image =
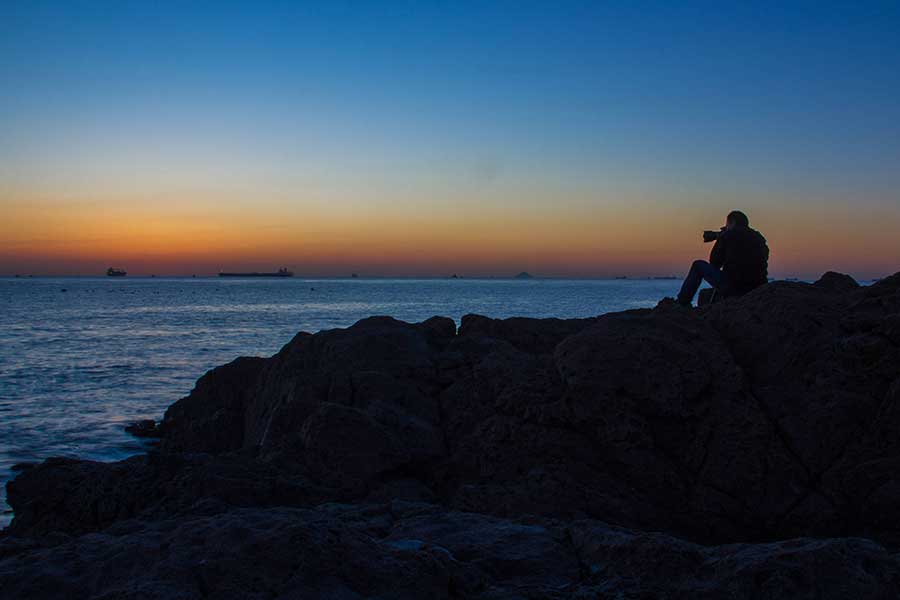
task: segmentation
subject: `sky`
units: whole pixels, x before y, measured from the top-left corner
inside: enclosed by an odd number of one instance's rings
[[[0,4],[0,274],[100,274],[111,265],[135,274],[184,275],[290,266],[298,275],[503,276],[523,271],[557,277],[679,275],[710,250],[700,232],[721,226],[727,211],[740,208],[769,240],[771,276],[814,277],[829,269],[871,279],[900,269],[900,2],[784,3],[554,2],[127,2],[52,2],[7,0]]]

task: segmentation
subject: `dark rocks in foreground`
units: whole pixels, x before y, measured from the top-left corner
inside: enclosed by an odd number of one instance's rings
[[[8,538],[0,548],[0,595],[11,598],[61,597],[80,598],[431,598],[656,598],[662,594],[671,598],[896,598],[896,558],[877,543],[862,538],[800,539],[769,543],[701,546],[661,533],[636,532],[593,520],[502,519],[485,515],[452,511],[438,505],[395,501],[387,504],[321,505],[313,509],[278,507],[266,509],[231,508],[215,502],[201,503],[188,514],[119,522],[100,532],[71,538],[61,534],[42,540]]]
[[[668,305],[581,320],[464,318],[458,333],[452,320],[436,317],[415,325],[381,317],[366,319],[347,329],[298,335],[270,359],[242,358],[204,374],[190,395],[170,406],[158,430],[160,449],[112,465],[56,458],[22,472],[7,488],[17,517],[0,542],[0,597],[211,598],[469,598],[824,598],[896,598],[900,593],[897,551],[900,529],[900,274],[863,288],[847,276],[830,273],[814,284],[774,282],[746,296],[695,311]]]

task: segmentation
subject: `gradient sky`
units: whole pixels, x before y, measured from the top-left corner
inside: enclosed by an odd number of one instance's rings
[[[700,241],[701,230],[719,226],[728,210],[741,207],[770,241],[772,275],[809,277],[834,268],[864,279],[900,271],[900,3],[779,3],[723,8],[726,3],[474,2],[45,2],[8,0],[0,4],[0,273],[95,274],[114,264],[134,274],[209,274],[221,269],[271,269],[287,264],[300,275],[510,275],[522,270],[549,276],[678,275],[710,249]]]

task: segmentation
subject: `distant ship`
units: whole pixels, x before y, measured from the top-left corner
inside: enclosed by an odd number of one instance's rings
[[[127,275],[127,272],[124,270],[116,269],[111,267],[107,269],[106,275],[110,277],[123,277]]]
[[[219,277],[293,277],[294,273],[285,268],[281,268],[276,272],[220,272]]]

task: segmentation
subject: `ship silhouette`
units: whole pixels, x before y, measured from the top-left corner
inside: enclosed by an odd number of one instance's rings
[[[112,267],[107,269],[106,275],[110,277],[123,277],[127,275],[126,271],[122,269],[116,269]]]
[[[285,268],[282,268],[275,272],[220,272],[218,277],[293,277],[293,272]]]

